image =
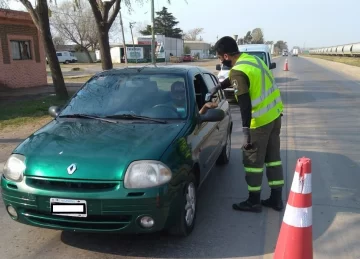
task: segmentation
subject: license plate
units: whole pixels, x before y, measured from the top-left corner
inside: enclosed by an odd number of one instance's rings
[[[87,217],[87,204],[85,200],[60,199],[56,198],[51,198],[50,201],[51,213],[54,215],[64,216],[75,217]]]

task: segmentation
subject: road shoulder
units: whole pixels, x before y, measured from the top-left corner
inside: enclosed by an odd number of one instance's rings
[[[301,58],[303,58],[308,60],[320,66],[330,70],[336,73],[340,73],[346,77],[350,80],[354,80],[356,83],[360,85],[360,67],[357,67],[337,62],[322,59],[310,57],[306,57],[302,56]]]

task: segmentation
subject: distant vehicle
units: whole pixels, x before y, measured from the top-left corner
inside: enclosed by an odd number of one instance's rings
[[[292,56],[298,56],[298,54],[299,50],[297,49],[293,49],[292,52]]]
[[[2,199],[10,218],[17,222],[38,227],[69,231],[108,233],[113,232],[132,234],[156,232],[166,230],[172,234],[183,236],[188,236],[194,228],[198,205],[208,201],[197,197],[198,189],[207,178],[215,164],[227,164],[230,158],[232,129],[233,125],[229,104],[220,90],[212,96],[207,95],[219,80],[210,71],[200,67],[175,65],[160,67],[132,67],[104,71],[90,78],[64,107],[49,107],[49,114],[55,119],[31,135],[13,151],[5,165],[1,179]],[[219,107],[209,110],[203,115],[198,112],[209,99],[216,103]]]
[[[269,69],[273,69],[276,68],[276,63],[272,63],[271,61],[271,57],[270,50],[269,46],[265,44],[249,44],[247,45],[239,45],[239,51],[244,53],[248,53],[248,54],[257,56],[262,59],[269,68]],[[216,70],[219,71],[218,76],[219,81],[221,82],[227,78],[230,70],[231,69],[227,67],[220,64],[216,65]],[[232,88],[228,88],[224,90],[227,99],[235,100],[234,99],[234,91]]]
[[[78,60],[76,56],[71,52],[67,51],[57,51],[56,53],[59,63],[63,63],[65,64],[72,63],[76,63]],[[48,64],[48,60],[46,56],[46,61]]]
[[[194,61],[194,57],[190,54],[185,54],[183,57],[183,62],[193,62]]]
[[[288,51],[287,50],[283,50],[282,55],[283,56],[288,56]]]

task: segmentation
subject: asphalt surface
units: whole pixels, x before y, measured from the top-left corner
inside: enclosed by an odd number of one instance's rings
[[[349,80],[345,76],[332,72],[301,57],[288,57],[290,71],[283,72],[284,56],[274,60],[279,68],[273,70],[282,93],[285,109],[282,134],[282,156],[286,180],[286,192],[282,195],[285,202],[290,188],[297,159],[303,156],[312,158],[313,204],[313,224],[314,258],[360,258],[360,138],[359,134],[360,118],[358,114],[360,101],[360,81]],[[265,208],[261,214],[252,214],[233,211],[230,205],[247,197],[247,192],[241,160],[240,146],[242,141],[240,126],[241,120],[238,107],[233,107],[232,111],[235,124],[232,141],[231,161],[227,166],[214,168],[201,190],[198,198],[199,206],[196,229],[187,239],[179,239],[157,234],[146,236],[131,236],[82,234],[34,228],[16,223],[9,218],[2,203],[0,203],[0,259],[15,258],[75,258],[79,259],[108,258],[272,258],[282,220],[283,214]],[[269,191],[264,176],[262,197],[268,197]]]

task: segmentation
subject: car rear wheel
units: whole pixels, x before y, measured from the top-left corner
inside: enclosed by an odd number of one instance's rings
[[[177,216],[175,225],[168,230],[171,235],[183,237],[190,235],[194,228],[195,224],[197,208],[197,194],[196,179],[193,173],[192,175],[191,173],[189,181],[186,184],[183,193],[182,201],[181,206],[182,205],[181,211]]]
[[[217,161],[217,164],[220,165],[226,164],[228,163],[230,159],[231,149],[231,133],[228,133],[227,140],[225,146],[224,146],[222,151]]]

